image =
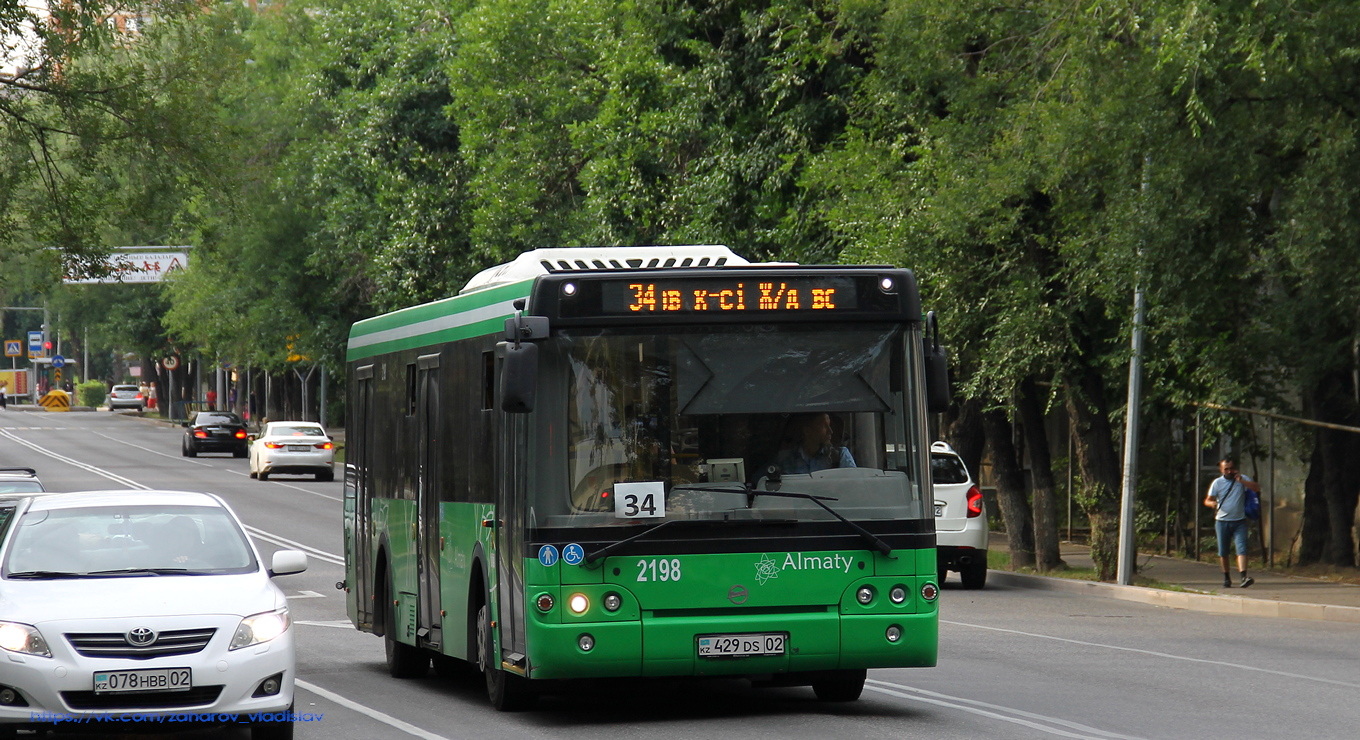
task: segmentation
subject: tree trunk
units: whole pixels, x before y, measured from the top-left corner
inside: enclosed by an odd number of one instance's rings
[[[1322,429],[1317,429],[1314,433],[1314,441],[1308,473],[1304,487],[1304,506],[1298,558],[1299,565],[1310,565],[1322,561],[1328,537],[1329,525],[1328,509],[1323,484]]]
[[[1074,436],[1081,488],[1079,503],[1091,524],[1090,545],[1099,580],[1112,580],[1116,573],[1118,546],[1118,506],[1120,467],[1115,450],[1104,393],[1104,384],[1097,368],[1083,365],[1069,370],[1067,406]]]
[[[1027,377],[1020,385],[1019,409],[1022,429],[1025,438],[1033,480],[1033,514],[1037,569],[1041,572],[1064,568],[1066,564],[1061,560],[1055,482],[1053,476],[1050,450],[1044,422],[1044,413],[1039,390],[1032,377]]]
[[[1351,432],[1322,428],[1317,431],[1317,453],[1313,463],[1321,462],[1321,490],[1325,508],[1325,538],[1320,544],[1322,561],[1328,564],[1347,567],[1356,567],[1355,542],[1353,532],[1357,502],[1360,498],[1360,487],[1357,483],[1360,465],[1356,458],[1360,451],[1360,436]],[[1351,374],[1343,368],[1323,375],[1312,391],[1314,412],[1320,420],[1354,427],[1360,419],[1360,412],[1354,399],[1354,385]],[[1323,527],[1309,527],[1305,510],[1305,536],[1316,537]],[[1316,551],[1318,542],[1306,542],[1304,549]]]
[[[1004,411],[994,410],[983,413],[982,424],[991,455],[998,493],[998,499],[1006,529],[1012,568],[1035,567],[1035,553],[1031,511],[1026,496],[1024,476],[1012,438],[1013,428]]]
[[[985,442],[982,421],[981,402],[977,399],[967,399],[958,406],[958,413],[947,426],[947,440],[960,456],[976,480],[980,474],[981,464]]]

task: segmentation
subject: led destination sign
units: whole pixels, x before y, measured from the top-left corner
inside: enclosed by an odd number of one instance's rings
[[[859,307],[856,282],[851,278],[762,277],[758,278],[706,278],[651,280],[632,279],[606,282],[601,286],[600,306],[602,314],[617,315],[731,313],[765,313],[854,311]]]

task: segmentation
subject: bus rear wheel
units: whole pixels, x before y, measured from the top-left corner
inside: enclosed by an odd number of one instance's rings
[[[530,708],[537,698],[527,679],[501,669],[496,658],[488,605],[484,601],[478,612],[478,663],[485,679],[488,697],[492,706],[499,711],[517,711]]]
[[[813,681],[812,686],[815,694],[820,701],[829,702],[846,702],[858,700],[863,690],[867,675],[867,669],[836,671],[833,675]]]

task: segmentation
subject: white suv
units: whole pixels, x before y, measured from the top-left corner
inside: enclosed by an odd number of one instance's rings
[[[950,570],[959,572],[964,588],[979,589],[985,585],[987,574],[988,521],[983,494],[975,483],[961,457],[947,443],[936,441],[931,448],[931,459],[937,546],[937,564],[939,579],[942,583]]]

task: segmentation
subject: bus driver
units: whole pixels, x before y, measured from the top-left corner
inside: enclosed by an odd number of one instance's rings
[[[856,467],[856,463],[848,448],[832,445],[832,425],[829,413],[807,413],[791,417],[789,424],[788,444],[778,453],[775,463],[783,474],[805,474],[832,468]]]

